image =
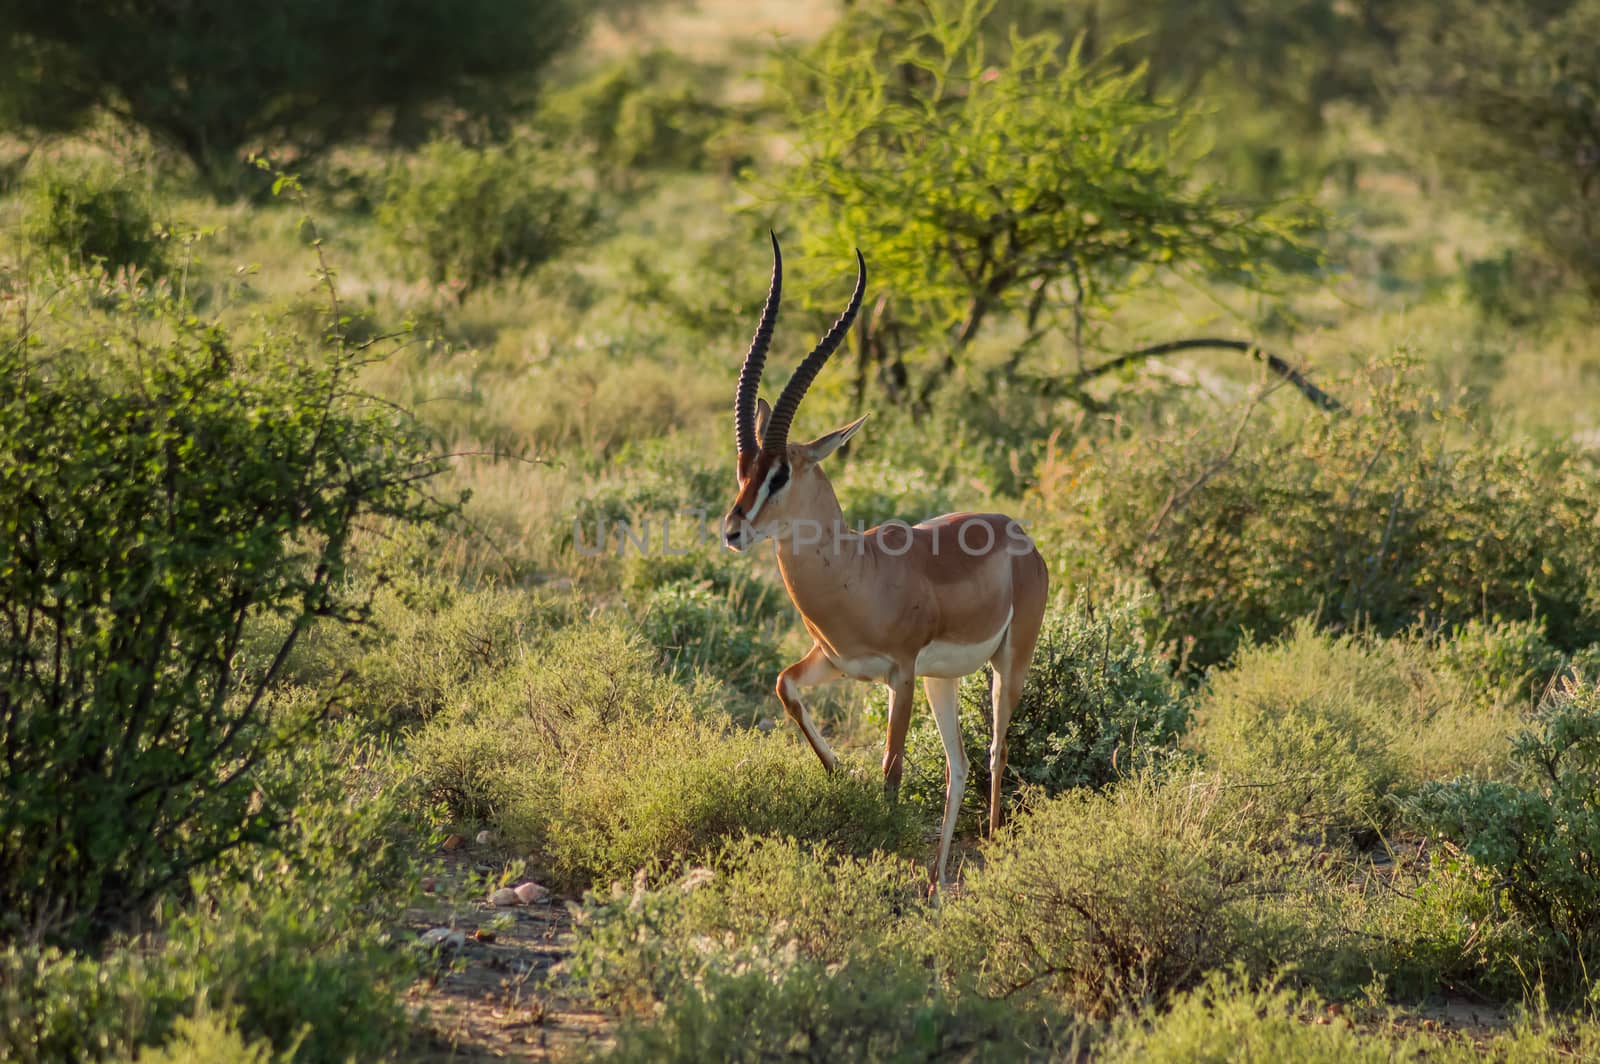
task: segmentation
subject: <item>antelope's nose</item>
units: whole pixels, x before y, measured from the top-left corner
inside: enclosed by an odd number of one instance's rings
[[[744,516],[742,510],[736,506],[725,518],[723,538],[726,544],[734,550],[740,550],[743,546],[745,533],[744,526]]]

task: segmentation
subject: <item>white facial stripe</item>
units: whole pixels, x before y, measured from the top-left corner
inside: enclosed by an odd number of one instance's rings
[[[779,469],[780,465],[774,464],[769,470],[761,485],[751,508],[745,519],[749,523],[753,524],[760,510],[769,497],[772,481]]]

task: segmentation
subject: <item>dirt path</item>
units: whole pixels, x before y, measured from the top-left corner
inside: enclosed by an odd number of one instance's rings
[[[490,906],[482,889],[473,885],[486,869],[483,853],[444,854],[434,880],[437,903],[406,910],[403,927],[411,938],[440,927],[461,935],[437,948],[438,961],[433,977],[419,982],[407,995],[417,1019],[414,1061],[550,1060],[608,1043],[612,1018],[584,1007],[547,987],[546,975],[569,952],[565,943],[572,921],[562,900],[510,909]]]

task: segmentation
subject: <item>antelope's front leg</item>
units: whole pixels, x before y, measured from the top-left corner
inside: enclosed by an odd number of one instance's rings
[[[828,661],[820,646],[815,646],[804,658],[780,672],[776,686],[776,691],[787,715],[795,721],[826,770],[831,771],[837,767],[838,760],[816,727],[799,696],[801,688],[828,682],[843,675]]]
[[[889,713],[885,753],[883,763],[885,797],[891,802],[897,801],[903,771],[905,746],[914,700],[914,675],[898,673],[892,674],[888,684],[890,688]]]

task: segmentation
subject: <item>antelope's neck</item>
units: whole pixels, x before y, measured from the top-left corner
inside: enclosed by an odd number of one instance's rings
[[[775,539],[776,553],[783,580],[796,607],[810,620],[822,619],[833,613],[853,595],[859,595],[864,584],[864,567],[869,564],[863,535],[846,526],[841,509],[832,491],[823,492],[805,516]]]

